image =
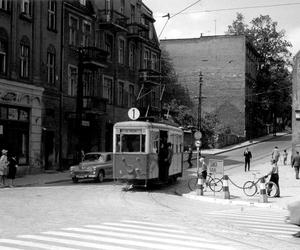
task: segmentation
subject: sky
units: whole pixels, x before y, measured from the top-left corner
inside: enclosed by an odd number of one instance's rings
[[[160,39],[191,38],[196,38],[201,36],[201,32],[203,36],[222,35],[227,31],[228,27],[236,18],[237,12],[242,13],[245,18],[245,21],[248,25],[252,19],[261,15],[269,15],[272,19],[278,23],[278,30],[285,30],[286,34],[285,39],[291,42],[293,46],[290,50],[294,56],[300,49],[300,0],[204,0],[200,1],[194,0],[142,0],[153,12],[153,15],[156,21],[155,24],[156,32]],[[180,14],[176,14],[194,3],[197,3]],[[169,13],[172,18],[162,17]]]

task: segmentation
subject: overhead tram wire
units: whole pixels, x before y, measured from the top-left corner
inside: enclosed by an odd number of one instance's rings
[[[278,7],[289,6],[300,5],[300,2],[296,2],[294,3],[290,3],[276,4],[266,5],[262,5],[246,6],[229,8],[215,9],[207,10],[191,11],[182,13],[182,10],[179,14],[179,12],[169,17],[171,18],[175,16],[176,15],[185,15],[197,13],[214,12],[230,11],[235,10],[242,10],[260,8],[267,8]]]
[[[186,10],[190,8],[200,2],[201,2],[201,0],[197,0],[197,1],[189,5],[180,11],[175,14],[171,16],[170,15],[168,12],[166,15],[162,16],[163,17],[168,17],[168,18],[165,23],[158,37],[159,39],[164,30],[169,20],[174,17],[180,14]]]

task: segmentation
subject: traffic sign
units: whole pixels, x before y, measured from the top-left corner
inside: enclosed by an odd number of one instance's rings
[[[224,171],[224,164],[223,160],[211,159],[209,159],[209,172],[212,173],[223,173]]]
[[[196,148],[197,147],[201,147],[202,144],[200,140],[196,140],[195,143]]]
[[[130,108],[128,112],[128,117],[132,120],[136,120],[138,119],[140,115],[140,111],[136,108]]]
[[[200,131],[196,131],[194,134],[195,141],[196,140],[200,140],[202,137],[202,133]]]

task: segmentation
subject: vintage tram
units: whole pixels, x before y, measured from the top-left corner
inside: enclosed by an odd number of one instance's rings
[[[159,158],[162,144],[167,142],[171,144],[171,148],[173,153],[167,176],[168,182],[175,181],[177,178],[182,176],[183,170],[183,132],[180,128],[166,124],[143,121],[125,121],[123,122],[119,122],[114,125],[113,138],[113,174],[115,180],[123,180],[135,185],[140,185],[146,187],[151,183],[161,183],[166,181],[162,174],[165,171],[161,171],[165,166]]]

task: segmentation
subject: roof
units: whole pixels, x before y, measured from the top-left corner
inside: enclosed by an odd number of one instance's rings
[[[179,127],[173,126],[167,124],[161,123],[150,122],[144,121],[122,121],[124,122],[119,122],[114,125],[114,128],[120,128],[124,127],[129,128],[135,128],[144,127],[148,128],[153,127],[167,128],[171,128],[180,131],[178,130],[182,131]]]

